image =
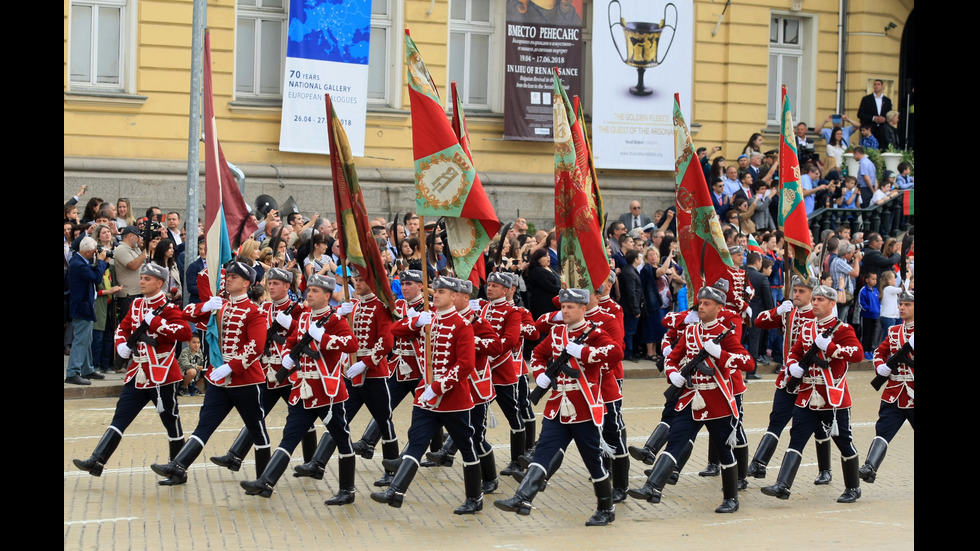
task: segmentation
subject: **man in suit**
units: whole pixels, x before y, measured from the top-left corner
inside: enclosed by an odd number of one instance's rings
[[[637,228],[641,228],[651,222],[650,218],[642,213],[642,207],[639,201],[634,200],[630,204],[630,212],[622,214],[619,219],[626,227],[627,231]]]
[[[885,115],[892,110],[892,103],[890,99],[883,95],[883,81],[880,79],[875,79],[873,83],[873,93],[865,96],[861,100],[858,112],[858,118],[861,122],[862,127],[867,125],[872,129],[872,133],[880,143],[882,133],[886,124]]]
[[[745,333],[748,352],[756,359],[756,365],[769,363],[760,358],[765,355],[759,352],[761,338],[763,330],[755,326],[754,319],[756,314],[769,310],[774,307],[772,295],[770,289],[768,277],[761,273],[762,257],[758,252],[750,252],[747,258],[746,275],[748,280],[755,292],[749,303],[752,314],[753,323],[745,327]],[[761,378],[753,371],[746,377],[750,379]]]

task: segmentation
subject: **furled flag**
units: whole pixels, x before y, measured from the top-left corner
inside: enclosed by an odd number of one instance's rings
[[[405,45],[411,107],[416,189],[416,213],[420,216],[444,217],[446,221],[449,250],[452,256],[457,277],[468,279],[490,241],[490,236],[496,234],[500,224],[479,179],[471,158],[462,107],[457,100],[454,105],[454,125],[450,124],[440,100],[437,89],[414,42],[406,29]]]
[[[807,259],[813,247],[809,232],[807,215],[803,199],[800,170],[794,134],[794,127],[785,85],[782,85],[782,127],[779,156],[780,198],[780,205],[778,217],[778,226],[784,232],[787,245],[792,249],[792,261],[785,264],[790,267],[790,272],[785,279],[787,287],[795,274],[805,281],[809,278]]]
[[[343,265],[349,263],[354,265],[367,285],[385,306],[395,319],[399,318],[395,305],[395,299],[387,277],[377,240],[373,236],[364,200],[346,133],[336,114],[329,93],[325,97],[332,177],[340,246],[340,255]]]
[[[221,267],[232,258],[232,247],[236,247],[257,229],[257,225],[249,216],[248,209],[225,159],[218,138],[213,103],[213,89],[210,35],[206,29],[204,45],[204,95],[203,99],[205,147],[205,232],[207,269],[211,295],[219,294]],[[209,358],[212,366],[219,366],[226,362],[222,361],[216,316],[211,316],[205,338],[209,346]],[[234,236],[234,244],[229,236]]]
[[[720,279],[733,280],[731,272],[736,269],[727,248],[717,214],[714,208],[701,166],[694,153],[695,149],[679,105],[679,94],[674,94],[673,117],[676,160],[675,164],[676,220],[680,258],[687,284],[687,307],[693,306],[701,286],[711,285]]]
[[[555,230],[559,238],[558,248],[560,259],[563,285],[569,288],[581,288],[594,291],[608,279],[610,271],[602,232],[601,199],[598,195],[591,155],[582,121],[576,114],[579,110],[577,95],[574,108],[568,98],[556,69],[553,76],[554,86],[553,100],[554,112],[555,160]]]

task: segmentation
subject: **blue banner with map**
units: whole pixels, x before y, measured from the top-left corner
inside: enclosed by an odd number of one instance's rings
[[[290,0],[287,53],[285,69],[281,129],[279,147],[281,151],[322,154],[329,154],[328,134],[326,120],[325,95],[330,94],[334,107],[347,135],[353,155],[364,156],[364,146],[370,41],[371,0]]]

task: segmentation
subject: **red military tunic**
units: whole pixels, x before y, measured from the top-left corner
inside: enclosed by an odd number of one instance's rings
[[[738,417],[731,380],[732,370],[749,371],[755,366],[751,357],[740,344],[733,330],[720,343],[722,350],[720,357],[716,358],[709,355],[705,364],[715,369],[713,375],[705,375],[697,371],[692,374],[691,381],[694,388],[684,388],[675,407],[675,411],[681,411],[695,400],[696,395],[704,401],[704,407],[695,410],[700,400],[693,405],[691,411],[695,421],[706,421],[731,416]],[[705,342],[721,334],[728,326],[727,320],[717,319],[707,323],[694,323],[686,326],[680,339],[665,360],[665,374],[668,378],[674,372],[680,373],[681,369],[701,351]]]
[[[544,417],[568,424],[573,423],[590,422],[600,427],[605,410],[600,392],[600,379],[603,366],[622,360],[622,349],[602,328],[596,327],[585,319],[572,326],[562,324],[554,325],[546,337],[533,350],[531,367],[535,377],[545,372],[548,361],[559,356],[569,342],[573,341],[591,327],[593,328],[583,344],[582,359],[570,358],[569,365],[579,372],[578,378],[572,378],[560,373],[552,382],[550,395],[544,409]]]
[[[600,394],[603,403],[615,402],[623,398],[619,380],[624,379],[624,371],[621,360],[604,364],[600,371]],[[624,335],[621,323],[611,311],[603,309],[600,305],[585,312],[585,319],[593,323],[598,327],[604,330],[615,344],[623,343]]]
[[[392,373],[387,361],[387,356],[392,349],[393,341],[391,332],[392,320],[391,315],[380,300],[373,293],[361,297],[354,301],[353,317],[354,321],[353,332],[360,346],[351,362],[362,361],[367,365],[366,371],[352,380],[355,385],[361,384],[364,378],[388,378]]]
[[[469,322],[474,332],[475,354],[475,368],[473,373],[469,378],[471,393],[475,405],[491,402],[496,396],[492,380],[491,359],[499,355],[502,350],[502,344],[492,326],[484,319],[474,315],[468,307],[458,313]]]
[[[893,369],[888,382],[882,393],[882,401],[889,403],[897,402],[900,409],[914,409],[914,368],[903,363],[899,363],[897,369]],[[885,364],[890,357],[899,351],[914,333],[914,321],[909,323],[890,327],[885,339],[874,352],[873,361],[876,368]],[[910,352],[910,356],[914,361],[914,352]]]
[[[619,335],[625,335],[624,320],[624,316],[622,308],[618,303],[611,299],[610,295],[600,296],[598,302],[598,306],[605,312],[614,316],[618,322],[619,328]],[[622,344],[625,349],[625,341]]]
[[[392,351],[394,355],[394,366],[392,366],[397,381],[403,382],[416,380],[422,377],[417,349],[421,347],[412,339],[394,338]],[[420,312],[424,309],[423,301],[421,295],[411,302],[399,298],[396,302],[396,309],[401,316],[400,320],[393,324],[407,323],[411,324],[415,322],[408,314],[410,309]]]
[[[323,323],[324,335],[318,346],[315,340],[310,342],[310,346],[319,351],[321,357],[314,359],[302,353],[299,357],[299,368],[290,379],[293,385],[289,398],[289,403],[294,406],[301,402],[305,409],[319,408],[346,401],[348,397],[346,387],[341,378],[348,354],[358,350],[358,342],[345,319],[337,313],[330,313],[329,307],[310,312],[304,312],[299,319],[284,348],[284,354],[288,355],[307,332],[311,324],[315,323],[329,314],[329,318]]]
[[[248,299],[247,295],[228,298],[217,312],[219,323],[219,339],[222,359],[233,370],[228,379],[227,387],[238,387],[259,384],[266,380],[265,374],[259,359],[264,347],[267,328],[264,316],[255,303]],[[207,323],[213,312],[202,312],[203,302],[186,306],[184,312],[186,318],[195,323]],[[212,365],[211,370],[219,367]]]
[[[517,306],[512,302],[509,303],[521,313],[520,339],[519,337],[518,345],[512,353],[513,362],[517,367],[517,375],[528,375],[529,369],[523,355],[525,340],[529,340],[533,341],[538,339],[540,334],[533,317],[529,310],[523,307]]]
[[[784,343],[783,350],[788,351],[792,349],[793,345],[798,339],[803,326],[805,322],[814,319],[812,304],[808,304],[798,308],[794,307],[789,313],[779,315],[775,308],[759,313],[754,323],[756,327],[763,329],[773,329],[784,328]],[[789,376],[784,365],[780,369],[775,382],[776,388],[785,388]]]
[[[472,409],[474,405],[473,398],[467,381],[473,374],[475,367],[474,333],[472,327],[453,307],[433,314],[430,341],[432,360],[432,381],[428,380],[425,367],[424,351],[420,351],[423,380],[416,390],[414,405],[438,412],[448,412],[465,411]],[[423,331],[412,323],[397,323],[393,328],[394,335],[401,338],[414,339],[424,335]],[[431,384],[433,390],[436,394],[436,399],[430,403],[422,403],[421,397],[427,384]]]
[[[513,357],[515,350],[519,350],[520,337],[523,318],[521,313],[507,301],[505,297],[501,297],[493,301],[484,302],[481,309],[481,317],[489,322],[497,334],[502,346],[502,352],[491,360],[493,385],[509,385],[517,383],[520,372],[520,366],[515,363]]]
[[[275,375],[282,365],[282,358],[286,343],[278,343],[273,341],[269,346],[269,355],[260,355],[260,361],[266,374],[267,388],[272,389],[280,388],[292,384],[287,380],[280,384],[276,380]],[[294,303],[287,297],[277,302],[273,301],[264,302],[259,308],[263,312],[268,329],[272,327],[277,314],[286,310]],[[307,309],[297,303],[290,313],[294,323],[287,329],[281,328],[276,332],[280,337],[287,338],[294,331],[296,322]]]
[[[832,335],[832,340],[825,352],[821,351],[816,354],[819,358],[829,360],[829,369],[826,373],[815,364],[811,365],[809,373],[805,373],[796,400],[797,407],[808,407],[814,410],[828,410],[851,407],[851,401],[846,381],[847,364],[862,361],[864,352],[851,326],[841,323]],[[787,357],[787,365],[798,363],[810,347],[815,346],[814,339],[817,334],[822,333],[836,324],[837,320],[833,315],[821,320],[807,320],[800,332],[800,338],[796,341]]]
[[[116,329],[114,340],[116,346],[126,341],[141,324],[146,314],[165,304],[166,306],[160,315],[154,317],[148,328],[146,335],[156,340],[157,344],[154,348],[140,341],[130,356],[124,384],[136,377],[136,388],[149,388],[174,383],[183,379],[174,351],[177,342],[190,340],[191,330],[180,309],[171,304],[167,304],[165,294],[161,292],[152,297],[139,297],[134,299],[128,312]]]

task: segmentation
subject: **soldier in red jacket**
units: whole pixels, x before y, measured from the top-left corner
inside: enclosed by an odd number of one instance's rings
[[[859,470],[860,478],[869,483],[875,483],[877,472],[886,453],[888,445],[906,420],[914,430],[914,294],[909,290],[898,295],[899,313],[903,323],[889,328],[886,338],[875,351],[873,359],[877,374],[889,379],[883,391],[878,420],[876,424],[876,436],[872,443],[865,463]],[[907,343],[912,350],[907,354],[908,361],[899,362],[894,370],[885,363],[900,351]]]
[[[415,338],[431,325],[431,370],[423,374],[423,382],[416,391],[411,425],[408,435],[408,443],[401,457],[395,460],[384,459],[385,469],[396,472],[387,490],[370,494],[373,500],[397,508],[401,507],[405,493],[417,473],[420,460],[435,433],[444,426],[463,457],[466,500],[461,506],[454,510],[454,514],[473,514],[483,509],[481,466],[474,445],[474,428],[470,418],[473,404],[469,381],[474,372],[475,362],[474,334],[471,325],[459,315],[454,305],[458,293],[462,291],[462,281],[454,278],[440,277],[433,281],[433,306],[435,313],[421,312],[411,324],[400,324],[394,327],[395,336],[403,338]]]
[[[562,310],[562,324],[554,325],[546,337],[535,348],[532,355],[532,366],[538,387],[550,388],[551,392],[544,410],[541,434],[528,470],[514,496],[509,499],[494,501],[497,508],[523,515],[530,514],[532,500],[545,485],[549,466],[556,454],[574,440],[585,462],[593,483],[597,502],[597,510],[587,522],[586,526],[603,526],[615,521],[612,480],[601,459],[601,429],[605,409],[600,391],[601,372],[604,366],[622,359],[622,348],[613,341],[605,330],[588,321],[585,314],[590,297],[589,291],[582,289],[564,289],[559,294]],[[550,375],[546,372],[548,361],[566,357],[569,367],[576,371],[575,377],[561,372]]]
[[[392,421],[392,409],[387,380],[392,372],[386,359],[392,348],[393,341],[391,331],[392,321],[391,314],[355,269],[351,266],[350,271],[353,278],[355,292],[359,298],[341,305],[338,311],[341,315],[353,314],[353,331],[359,345],[356,355],[350,359],[351,364],[344,377],[349,399],[346,408],[348,426],[362,406],[366,406],[381,431],[383,457],[387,459],[398,458],[399,448]],[[294,476],[321,479],[332,444],[328,435],[323,435],[312,460],[294,468]],[[375,486],[384,486],[390,483],[393,473],[386,471],[382,478],[375,482]]]
[[[793,296],[792,301],[787,300],[775,308],[759,313],[754,325],[762,329],[775,329],[782,328],[784,332],[784,350],[791,350],[806,322],[814,319],[811,301],[812,290],[819,284],[815,277],[805,281],[795,275],[792,280]],[[793,415],[797,391],[791,391],[786,388],[789,376],[784,365],[777,375],[769,425],[748,468],[748,474],[759,479],[766,478],[766,468],[774,453],[781,433],[789,422]],[[821,429],[815,441],[818,463],[819,475],[813,484],[820,485],[829,484],[832,479],[831,464],[831,449],[830,436]]]
[[[750,371],[755,363],[738,341],[734,331],[729,332],[718,344],[714,341],[729,328],[723,325],[732,321],[722,317],[728,285],[723,279],[711,286],[704,286],[698,293],[698,312],[699,322],[686,325],[682,335],[665,360],[665,374],[672,385],[683,389],[674,406],[677,414],[671,423],[665,451],[658,457],[646,484],[641,488],[628,491],[631,497],[657,503],[661,501],[661,493],[673,471],[680,455],[703,426],[708,428],[710,445],[716,448],[720,463],[723,486],[723,503],[714,511],[718,513],[734,513],[739,507],[737,492],[738,476],[733,448],[739,413],[731,381],[731,374],[733,370]],[[682,369],[698,356],[702,349],[708,354],[704,364],[712,369],[710,375],[694,369],[689,381],[681,373]]]
[[[288,466],[291,454],[317,418],[324,420],[328,432],[323,438],[330,443],[326,459],[335,451],[339,451],[339,492],[324,503],[328,505],[341,505],[353,503],[355,499],[355,460],[346,419],[345,403],[349,397],[342,379],[342,370],[346,365],[347,355],[358,350],[358,343],[345,319],[329,308],[329,299],[336,286],[336,280],[327,276],[314,274],[307,280],[307,300],[311,311],[303,313],[293,326],[282,352],[282,364],[277,373],[277,381],[289,382],[290,392],[288,397],[289,411],[281,440],[267,467],[257,480],[240,482],[247,494],[270,497],[274,487]],[[293,361],[298,356],[298,367]]]
[[[176,342],[190,340],[191,330],[179,308],[167,303],[163,288],[169,277],[168,269],[149,262],[140,269],[140,290],[144,297],[134,299],[128,313],[118,326],[115,335],[116,348],[120,357],[130,359],[122,390],[112,422],[90,457],[85,460],[73,460],[75,466],[96,477],[101,476],[106,463],[121,441],[123,433],[147,403],[153,401],[168,435],[171,459],[184,444],[176,397],[176,386],[182,378],[175,353]],[[127,342],[133,333],[145,323],[145,338],[136,343],[136,349],[130,349]],[[153,313],[162,308],[159,314]]]
[[[268,270],[265,277],[270,300],[259,306],[268,328],[275,328],[274,337],[266,341],[266,347],[260,359],[266,378],[266,384],[261,386],[263,411],[266,417],[280,400],[288,404],[291,387],[290,381],[277,381],[275,376],[282,365],[286,341],[296,322],[307,309],[300,304],[290,300],[288,291],[293,279],[293,273],[280,268],[273,267]],[[210,458],[211,462],[235,472],[239,471],[243,460],[253,442],[248,430],[243,427],[238,436],[225,455]],[[315,429],[311,428],[303,438],[303,454],[306,461],[311,458],[317,443]],[[264,466],[257,463],[257,473],[261,473]]]
[[[206,393],[197,428],[178,454],[167,464],[153,464],[150,469],[167,479],[161,481],[160,485],[177,485],[187,483],[186,470],[202,451],[206,442],[233,408],[239,412],[255,444],[257,467],[268,463],[270,444],[264,420],[260,386],[265,382],[265,374],[259,359],[264,347],[267,329],[264,316],[246,294],[255,280],[254,268],[234,260],[225,267],[225,289],[229,297],[227,301],[216,295],[201,303],[190,305],[183,312],[190,322],[206,322],[213,315],[217,315],[219,347],[211,355],[220,354],[223,363],[211,366],[206,377],[214,386]]]
[[[851,401],[846,381],[847,364],[862,361],[864,352],[852,328],[836,319],[833,312],[838,293],[830,287],[819,284],[812,293],[814,320],[806,322],[787,357],[787,370],[791,377],[802,379],[796,399],[789,447],[784,458],[775,484],[761,488],[764,494],[782,499],[789,499],[791,488],[802,459],[802,451],[811,435],[821,434],[822,427],[830,427],[829,432],[841,454],[845,489],[837,502],[850,504],[860,498],[859,458],[853,443],[850,424],[850,411]],[[799,363],[811,349],[817,359],[807,369]],[[820,367],[820,362],[826,362],[827,368]]]

